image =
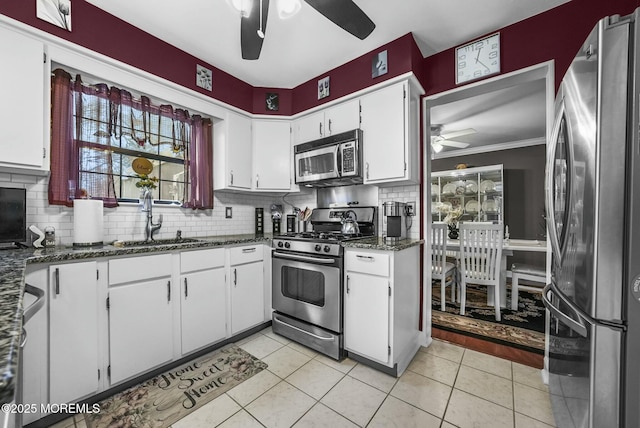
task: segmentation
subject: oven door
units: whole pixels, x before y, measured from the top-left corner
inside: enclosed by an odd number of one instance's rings
[[[272,275],[272,295],[273,307],[276,311],[337,333],[342,333],[342,274],[341,258],[327,257],[274,251],[272,259],[273,264]]]
[[[340,177],[340,173],[338,163],[338,157],[339,145],[331,145],[329,146],[315,149],[295,154],[295,180],[296,184],[301,184]]]

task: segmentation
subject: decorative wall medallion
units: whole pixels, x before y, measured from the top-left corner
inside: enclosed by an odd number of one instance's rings
[[[265,104],[266,110],[271,111],[278,111],[279,109],[279,95],[276,93],[266,93],[265,98]]]
[[[321,99],[326,97],[329,96],[330,92],[330,77],[328,76],[318,81],[318,99]]]
[[[375,55],[372,59],[372,78],[378,77],[378,76],[386,74],[388,72],[387,49]]]
[[[71,0],[37,0],[36,5],[36,13],[38,18],[53,24],[69,31],[71,31]]]
[[[212,91],[212,71],[200,65],[197,65],[196,78],[196,85],[207,90]]]

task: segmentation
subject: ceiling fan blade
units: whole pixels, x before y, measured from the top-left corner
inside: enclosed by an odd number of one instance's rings
[[[447,140],[452,139],[458,138],[459,137],[477,133],[476,129],[471,128],[467,128],[467,129],[460,130],[458,131],[446,132],[440,135],[443,138]]]
[[[241,44],[242,58],[248,60],[256,60],[259,58],[264,39],[258,35],[258,30],[261,29],[264,35],[266,32],[266,26],[269,7],[269,0],[254,0],[251,5],[251,9],[247,17],[241,16]],[[259,12],[262,4],[262,14]],[[262,16],[262,26],[260,22],[261,14]]]
[[[362,40],[366,38],[375,28],[375,23],[351,0],[304,0],[311,6],[324,16],[346,31]]]
[[[436,142],[443,146],[447,146],[459,148],[465,148],[469,146],[471,144],[467,143],[461,142],[445,139],[440,140]]]

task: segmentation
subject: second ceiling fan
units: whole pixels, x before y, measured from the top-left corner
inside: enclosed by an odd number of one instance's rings
[[[266,33],[266,27],[270,0],[232,0],[236,8],[241,11],[241,41],[242,59],[255,60],[259,58],[262,46]],[[375,28],[373,21],[351,0],[303,0],[310,6],[341,28],[362,40],[366,38]],[[299,7],[299,0],[297,0],[297,6],[291,2],[290,8]],[[274,0],[280,2],[284,0]]]

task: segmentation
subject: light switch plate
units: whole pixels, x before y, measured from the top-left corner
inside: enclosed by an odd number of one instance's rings
[[[405,214],[408,216],[414,216],[416,215],[415,206],[415,201],[410,201],[412,202],[407,202],[405,206]]]
[[[226,207],[225,210],[225,218],[229,219],[232,218],[232,207]]]

